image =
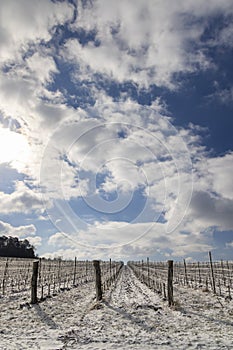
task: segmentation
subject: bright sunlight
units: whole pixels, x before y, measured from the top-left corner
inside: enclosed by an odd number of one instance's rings
[[[0,128],[0,164],[3,163],[10,163],[14,166],[19,167],[17,166],[22,166],[26,163],[29,158],[29,156],[30,150],[29,145],[24,135],[12,131],[7,128]]]

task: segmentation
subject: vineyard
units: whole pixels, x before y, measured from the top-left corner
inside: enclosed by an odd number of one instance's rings
[[[233,262],[224,261],[216,262],[212,262],[211,253],[210,254],[210,262],[198,262],[188,263],[184,260],[183,262],[176,262],[170,261],[170,268],[169,266],[169,262],[150,262],[148,258],[146,262],[142,261],[134,262],[128,262],[128,264],[138,278],[150,288],[162,295],[165,300],[168,299],[170,305],[174,304],[173,295],[173,289],[177,299],[179,296],[179,287],[184,286],[196,289],[200,288],[202,290],[206,292],[210,291],[216,295],[231,299],[233,294]]]
[[[150,262],[148,257],[146,261],[135,261],[128,262],[128,266],[132,269],[138,279],[156,292],[162,295],[164,300],[168,300],[170,307],[173,303],[173,293],[178,299],[179,293],[179,286],[184,286],[196,289],[199,288],[206,292],[210,291],[215,294],[227,298],[231,299],[233,292],[233,262],[224,261],[216,262],[212,262],[211,253],[209,262],[176,262],[170,261],[170,267],[168,262]],[[0,258],[0,295],[5,295],[24,292],[32,289],[34,269],[36,268],[36,277],[37,299],[42,300],[47,297],[54,295],[60,291],[69,290],[73,287],[96,281],[94,265],[92,261],[78,261],[76,258],[74,261],[52,260],[40,259],[36,261],[32,259]],[[122,262],[100,261],[100,272],[101,288],[103,292],[107,290],[116,279],[123,264]]]
[[[37,260],[33,259],[0,258],[0,295],[10,295],[16,293],[25,292],[31,290],[32,294],[36,292],[36,297],[33,301],[41,300],[56,294],[61,291],[69,290],[73,287],[75,287],[95,281],[95,274],[93,262],[89,261],[78,261],[76,258],[74,261],[52,260],[41,259]],[[122,262],[115,262],[110,260],[109,262],[100,261],[101,280],[101,284],[104,292],[114,282],[122,265]]]
[[[0,302],[1,306],[0,319],[0,348],[4,350],[38,349],[45,350],[96,350],[111,349],[140,350],[143,345],[146,350],[157,349],[161,350],[176,349],[232,350],[233,328],[233,301],[232,297],[233,261],[212,261],[211,254],[209,261],[192,263],[184,261],[178,262],[171,261],[166,262],[140,261],[130,261],[126,265],[118,261],[80,261],[76,259],[72,261],[38,259],[34,260],[5,258],[0,259]]]

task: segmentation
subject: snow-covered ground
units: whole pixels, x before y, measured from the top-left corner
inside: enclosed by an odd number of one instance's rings
[[[139,282],[130,269],[125,265],[115,287],[105,293],[103,303],[96,303],[94,285],[90,283],[59,294],[36,305],[30,305],[25,303],[28,299],[28,294],[9,297],[0,298],[0,350],[21,350],[32,349],[54,350],[77,349],[83,350],[116,349],[132,350],[143,349],[147,350],[156,349],[166,350],[171,349],[204,349],[208,350],[233,349],[233,300],[227,300],[199,290],[193,290],[189,288],[183,288],[175,289],[175,305],[172,309],[168,307],[166,302],[146,286]]]

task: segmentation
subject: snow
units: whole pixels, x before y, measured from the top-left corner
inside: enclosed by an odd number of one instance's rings
[[[203,349],[210,350],[233,349],[233,300],[226,299],[200,290],[196,290],[186,287],[176,287],[174,291],[175,304],[174,308],[169,308],[166,302],[157,294],[139,281],[128,267],[124,266],[115,286],[106,292],[102,303],[95,303],[95,288],[93,283],[88,283],[58,294],[36,305],[31,305],[26,302],[31,299],[27,293],[0,299],[1,310],[0,317],[0,350],[23,350],[27,349],[56,350],[84,349],[89,350],[114,349],[134,350],[143,349],[147,350],[156,349],[179,349],[186,350]]]

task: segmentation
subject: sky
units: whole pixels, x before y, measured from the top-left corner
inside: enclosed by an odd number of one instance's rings
[[[232,137],[233,127],[233,4],[231,0],[155,0],[121,0],[117,1],[105,0],[61,1],[1,0],[0,5],[0,234],[27,239],[34,245],[38,256],[86,259],[101,259],[140,260],[148,257],[152,260],[207,260],[209,250],[215,259],[233,259],[233,141]]]

